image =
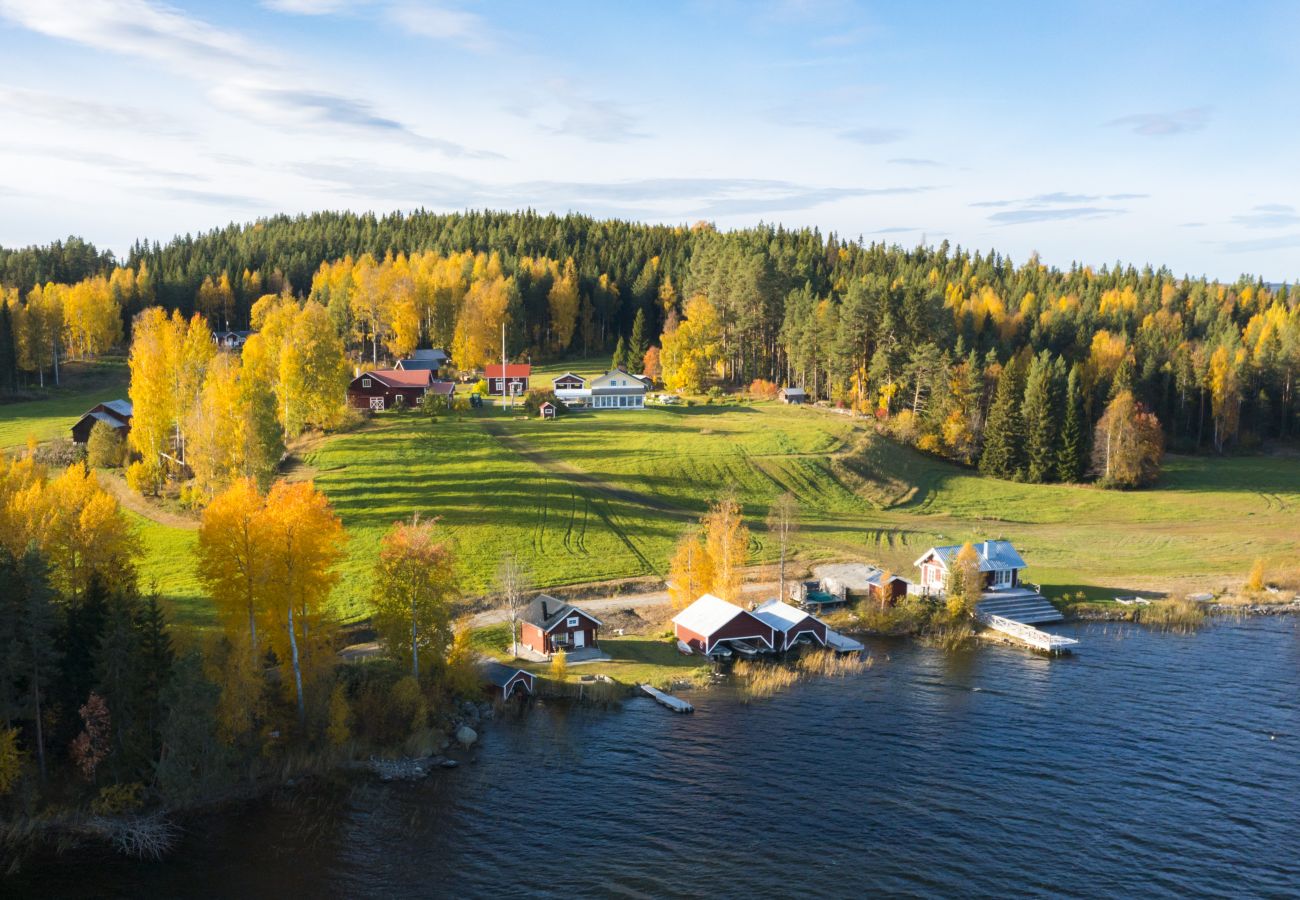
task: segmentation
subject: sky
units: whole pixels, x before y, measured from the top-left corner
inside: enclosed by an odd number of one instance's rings
[[[1300,2],[851,2],[847,0],[709,0],[597,3],[448,0],[225,0],[0,0],[0,246],[23,246],[77,234],[122,255],[137,238],[160,240],[272,214],[324,210],[523,208],[670,223],[715,222],[720,229],[775,222],[907,246],[942,241],[1067,266],[1072,262],[1167,265],[1177,273],[1230,279],[1247,272],[1275,282],[1300,278],[1300,53]]]

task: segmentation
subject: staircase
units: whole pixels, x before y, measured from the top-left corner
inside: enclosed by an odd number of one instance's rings
[[[986,593],[976,606],[976,613],[981,616],[995,616],[1030,625],[1061,621],[1064,617],[1049,601],[1040,594],[1027,588],[1018,587]]]

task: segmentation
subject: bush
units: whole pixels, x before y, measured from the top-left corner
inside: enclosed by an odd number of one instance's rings
[[[749,394],[757,399],[764,399],[769,400],[774,399],[778,396],[779,390],[778,386],[773,382],[763,379],[755,379],[749,387]]]
[[[523,404],[524,411],[530,416],[540,415],[540,407],[545,402],[551,403],[556,409],[556,416],[562,415],[568,412],[567,406],[557,398],[553,390],[540,388],[530,390],[525,396]]]
[[[351,737],[351,708],[347,694],[347,687],[345,683],[340,682],[335,685],[331,694],[329,708],[329,719],[327,729],[327,738],[333,746],[340,746],[348,742]]]
[[[93,468],[115,468],[120,466],[124,458],[125,443],[117,431],[103,421],[97,421],[93,427],[86,445],[87,463]]]
[[[723,396],[723,391],[720,386],[714,385],[709,388],[706,395],[712,400],[720,400]]]
[[[147,466],[143,461],[136,461],[127,468],[126,475],[126,481],[130,489],[139,494],[156,494],[161,484],[161,471],[154,467]]]
[[[479,379],[470,390],[470,393],[485,396],[488,394],[488,385],[486,379]]]
[[[84,462],[86,458],[86,449],[81,445],[73,443],[70,439],[58,439],[38,446],[33,453],[33,460],[52,469],[65,469],[72,465]]]
[[[91,804],[91,811],[98,815],[109,816],[117,816],[137,811],[143,804],[144,786],[136,781],[132,783],[108,785],[101,789],[98,796]]]

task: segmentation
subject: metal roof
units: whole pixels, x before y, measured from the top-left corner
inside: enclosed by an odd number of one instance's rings
[[[521,674],[530,680],[533,678],[532,674],[523,669],[513,667],[494,661],[484,661],[478,665],[484,679],[497,686],[504,689],[512,679]]]
[[[573,615],[580,615],[598,625],[603,624],[592,615],[577,607],[546,594],[538,594],[524,610],[521,619],[540,628],[544,631],[549,631],[565,619]]]
[[[972,543],[979,558],[979,571],[986,571],[1027,568],[1027,564],[1009,541],[1001,540],[986,540]],[[931,548],[913,564],[918,567],[930,554],[935,554],[946,569],[953,564],[964,545],[958,544]]]
[[[704,594],[672,619],[674,623],[680,625],[701,636],[706,638],[735,618],[738,614],[747,612],[740,607],[711,594]]]
[[[779,599],[772,599],[760,605],[754,609],[752,614],[778,631],[783,633],[798,625],[807,619],[812,618],[809,614]]]

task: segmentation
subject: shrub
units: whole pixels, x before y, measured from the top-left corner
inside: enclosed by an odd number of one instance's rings
[[[209,502],[209,498],[205,491],[192,481],[181,486],[178,498],[178,502],[183,508],[197,510],[203,507]]]
[[[749,386],[749,394],[757,399],[774,399],[778,396],[779,388],[774,382],[763,379],[755,379]]]
[[[105,422],[98,420],[92,429],[86,445],[87,463],[93,468],[116,468],[122,464],[125,449],[124,442],[118,432]]]
[[[86,448],[67,439],[58,439],[38,446],[33,453],[34,461],[54,469],[65,469],[72,465],[86,461]]]
[[[488,394],[488,385],[486,379],[479,379],[470,390],[470,393],[485,396]]]
[[[0,797],[4,796],[11,792],[21,775],[23,759],[21,750],[18,744],[18,730],[14,728],[0,729]]]
[[[720,386],[714,385],[709,388],[706,395],[712,400],[720,400],[723,396],[723,391]]]
[[[154,467],[147,466],[143,461],[136,461],[127,468],[126,475],[126,481],[130,489],[139,494],[156,494],[161,482],[161,472]]]
[[[560,650],[552,655],[550,666],[549,677],[557,683],[562,684],[567,680],[567,654],[564,650]]]
[[[101,789],[98,795],[91,805],[91,811],[98,815],[117,816],[136,811],[143,805],[144,793],[144,786],[136,781],[131,783],[108,785]]]
[[[1263,559],[1257,559],[1254,564],[1245,585],[1245,590],[1252,592],[1258,592],[1263,590],[1265,576],[1264,563]]]
[[[334,687],[330,697],[327,737],[331,744],[335,746],[340,746],[348,742],[351,737],[351,707],[348,699],[346,683],[338,682]]]
[[[562,415],[568,412],[567,406],[557,398],[553,390],[539,388],[530,390],[525,396],[523,404],[524,411],[530,416],[539,416],[542,403],[549,402],[556,407],[556,416]]]

